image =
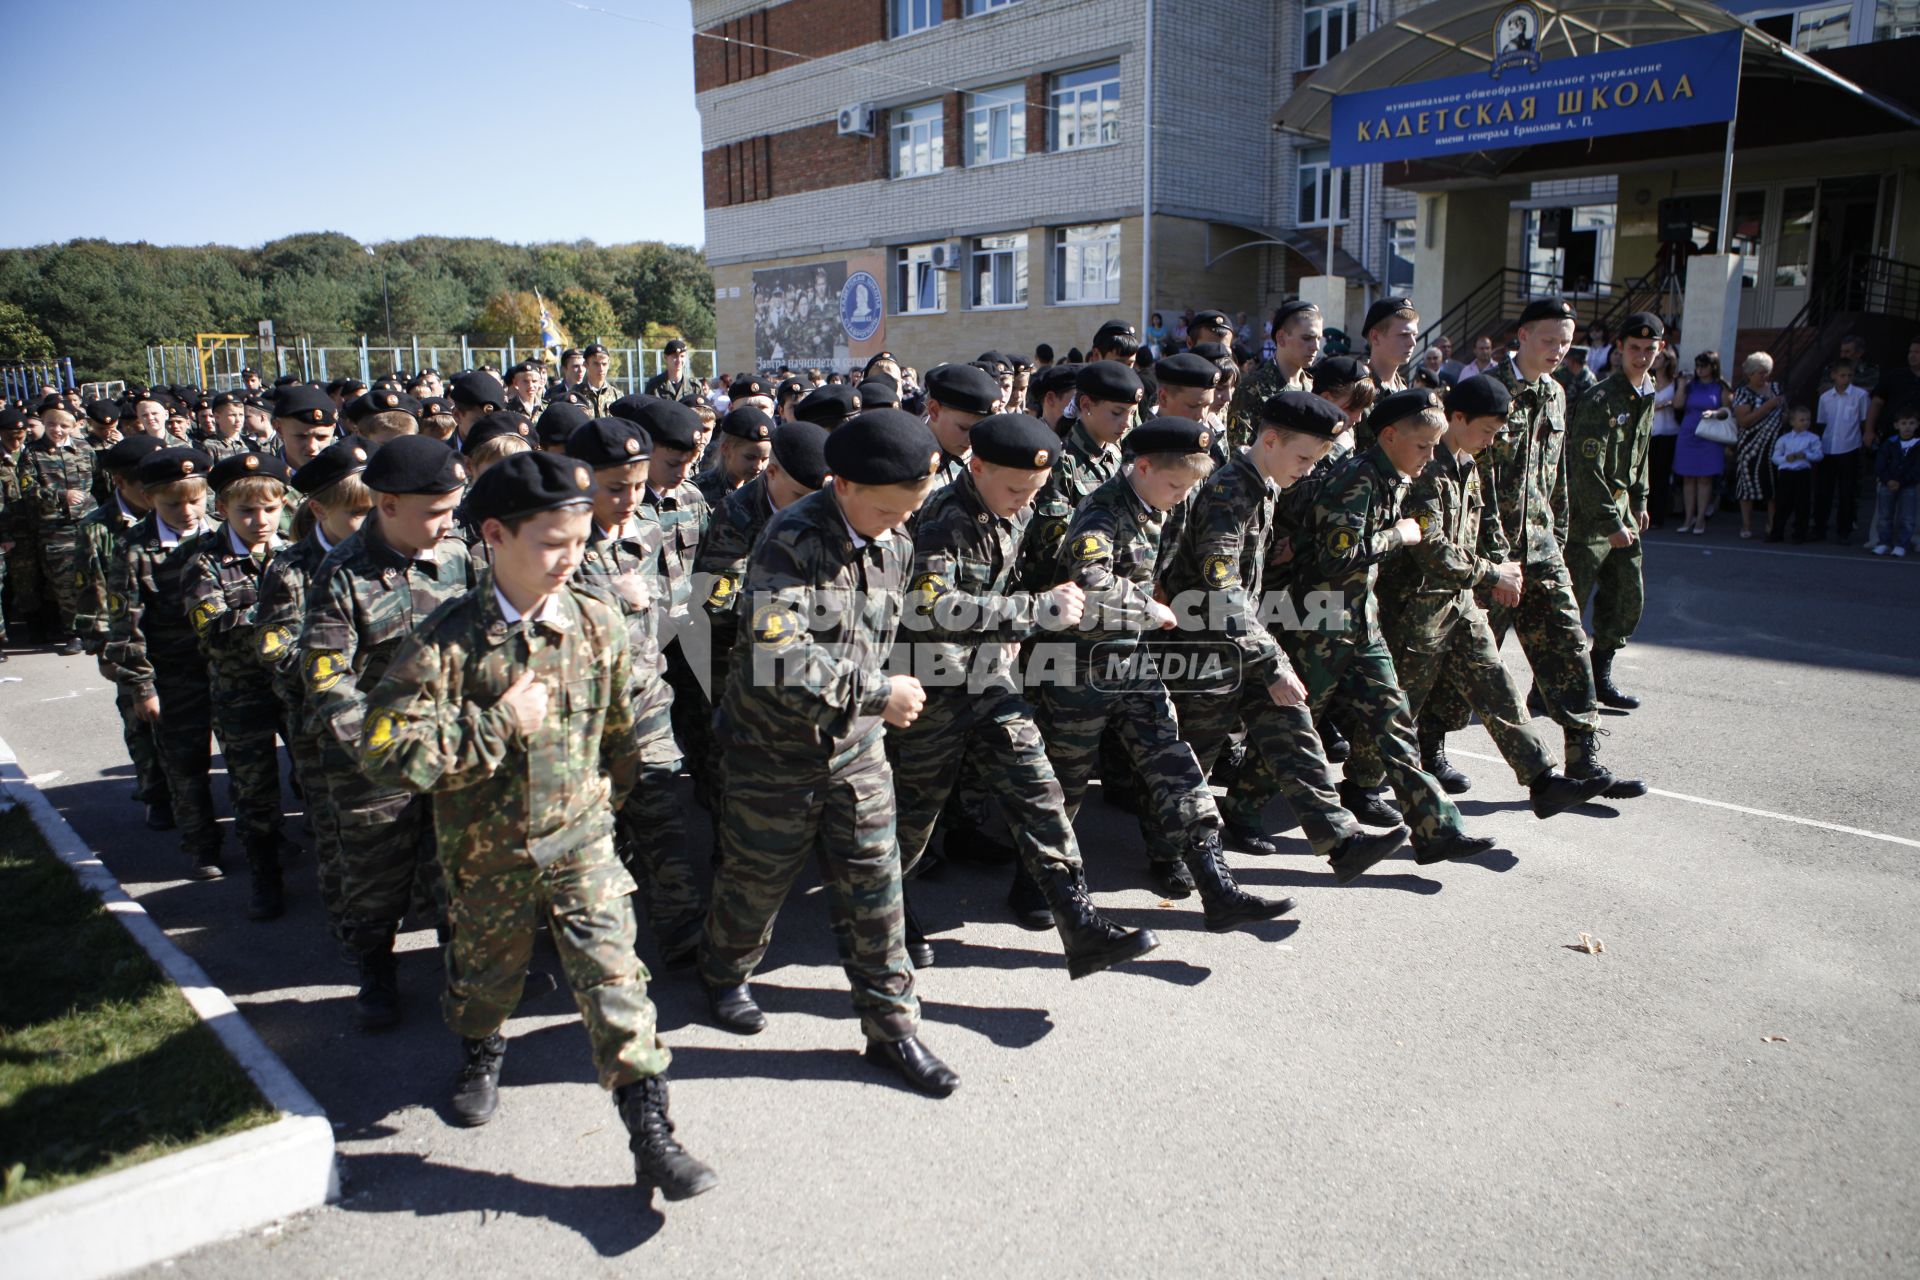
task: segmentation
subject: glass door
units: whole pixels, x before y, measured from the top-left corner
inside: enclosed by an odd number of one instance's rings
[[[1813,185],[1784,187],[1779,193],[1770,254],[1771,262],[1765,265],[1766,277],[1771,282],[1769,303],[1760,323],[1769,326],[1786,326],[1808,301],[1813,269],[1814,233],[1817,204],[1817,187]]]

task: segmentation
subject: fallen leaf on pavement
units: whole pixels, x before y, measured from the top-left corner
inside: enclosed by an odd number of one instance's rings
[[[1761,1036],[1762,1041],[1768,1043],[1789,1043],[1788,1038],[1784,1036],[1775,1034]]]
[[[1574,949],[1595,955],[1605,953],[1605,946],[1601,940],[1586,932],[1580,932],[1578,936],[1578,944]]]

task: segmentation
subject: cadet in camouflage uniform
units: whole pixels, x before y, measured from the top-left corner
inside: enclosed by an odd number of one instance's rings
[[[715,1174],[673,1140],[664,1074],[671,1056],[659,1039],[645,971],[634,952],[633,882],[613,853],[611,816],[635,781],[638,762],[632,723],[627,627],[617,608],[558,577],[577,565],[588,532],[592,475],[586,464],[551,453],[524,453],[501,460],[474,484],[469,507],[495,552],[478,588],[437,608],[402,647],[370,696],[356,744],[371,782],[431,799],[452,928],[446,954],[445,1019],[463,1041],[464,1061],[450,1101],[462,1125],[484,1124],[495,1114],[506,1023],[519,1001],[540,925],[549,928],[587,1031],[601,1085],[613,1092],[629,1134],[637,1182],[676,1201],[712,1189]],[[555,559],[553,536],[569,537]]]
[[[318,388],[301,384],[283,388],[274,403],[272,423],[280,454],[292,472],[302,469],[335,440],[338,413],[330,398]],[[299,509],[304,499],[302,492],[296,488],[289,495],[283,510],[281,532],[283,538],[296,538]]]
[[[329,553],[311,587],[299,646],[309,717],[321,736],[328,797],[340,826],[343,933],[361,972],[356,1008],[364,1029],[392,1026],[400,1017],[392,943],[417,881],[433,884],[431,820],[426,800],[364,774],[358,752],[367,695],[403,642],[440,604],[470,589],[470,560],[464,544],[447,536],[467,476],[466,464],[439,441],[418,435],[398,437],[374,452],[362,480],[376,496],[376,511],[362,527]]]
[[[743,406],[731,410],[718,424],[719,448],[715,465],[694,478],[693,483],[710,509],[717,508],[725,496],[756,478],[766,468],[771,452],[770,440],[775,424],[771,415],[753,406]]]
[[[1076,412],[1046,486],[1035,499],[1033,518],[1023,544],[1013,585],[1016,590],[1045,590],[1055,584],[1065,533],[1079,505],[1097,489],[1121,471],[1121,442],[1130,428],[1145,391],[1136,370],[1113,360],[1081,365],[1074,379]]]
[[[1634,633],[1645,607],[1641,534],[1648,524],[1647,493],[1654,387],[1648,372],[1664,338],[1664,326],[1658,316],[1643,312],[1626,317],[1614,348],[1613,370],[1607,378],[1573,401],[1569,412],[1567,457],[1569,514],[1565,557],[1577,607],[1592,603],[1591,665],[1597,697],[1603,705],[1628,711],[1639,706],[1639,699],[1616,688],[1611,674],[1614,655]]]
[[[42,577],[56,606],[58,634],[66,637],[64,652],[72,656],[84,652],[84,644],[75,629],[75,613],[83,581],[78,524],[93,510],[94,452],[87,443],[75,437],[76,424],[73,414],[62,405],[43,408],[39,415],[47,433],[40,448],[27,451],[21,478],[23,502],[33,521]]]
[[[1262,408],[1283,391],[1312,392],[1311,368],[1318,359],[1323,335],[1322,315],[1316,304],[1295,298],[1283,303],[1274,313],[1270,330],[1276,353],[1237,386],[1226,412],[1231,442],[1234,446],[1251,445],[1259,429]]]
[[[252,887],[246,912],[254,920],[275,919],[285,912],[279,838],[283,821],[277,741],[281,714],[268,670],[261,662],[256,613],[260,581],[269,560],[283,547],[276,533],[289,470],[282,459],[249,451],[230,455],[214,465],[209,479],[223,523],[200,541],[199,553],[186,570],[183,583],[189,619],[209,668],[215,726],[226,763],[236,826],[247,860]]]
[[[216,394],[209,402],[214,419],[215,431],[204,438],[199,446],[218,462],[225,458],[248,452],[253,448],[242,434],[245,418],[244,398],[236,392],[227,391]]]
[[[208,667],[196,644],[187,609],[185,579],[205,530],[206,478],[213,464],[203,451],[179,446],[150,451],[137,463],[135,476],[147,491],[154,508],[127,532],[123,554],[110,565],[107,593],[109,634],[103,651],[143,722],[155,725],[162,765],[184,851],[193,859],[195,879],[214,879],[223,874],[220,853],[222,837],[216,821],[210,783],[212,715]]]
[[[38,609],[37,572],[28,572],[33,559],[30,526],[22,500],[20,463],[26,433],[24,416],[17,407],[0,408],[0,607],[0,646],[5,646],[9,622],[25,625]],[[0,647],[0,662],[6,660],[5,647]]]
[[[580,397],[582,407],[590,418],[610,415],[612,406],[622,398],[618,387],[607,379],[612,360],[607,348],[597,342],[584,348],[585,379],[571,390]]]
[[[940,453],[928,428],[904,411],[880,409],[848,419],[825,442],[825,459],[837,482],[791,505],[770,521],[750,559],[741,594],[747,620],[715,724],[726,754],[721,856],[699,961],[713,1017],[724,1028],[752,1034],[766,1025],[747,984],[770,942],[774,920],[803,864],[817,852],[822,863],[830,918],[873,1062],[898,1072],[914,1087],[939,1097],[953,1092],[959,1078],[918,1041],[920,1015],[905,939],[892,778],[883,747],[883,723],[905,728],[919,712],[925,697],[917,679],[885,674],[914,552],[903,525],[925,499]]]
[[[905,640],[913,669],[924,675],[927,700],[915,722],[885,735],[893,766],[903,875],[910,875],[924,850],[964,757],[980,762],[986,784],[1007,812],[1021,854],[1009,900],[1023,926],[1058,928],[1072,977],[1077,978],[1144,954],[1159,944],[1152,932],[1127,931],[1100,916],[1088,898],[1075,835],[1030,706],[1020,692],[1019,640],[1078,625],[1085,593],[1066,582],[1043,594],[1007,591],[1035,492],[1043,485],[1059,445],[1050,427],[1024,414],[998,414],[981,419],[970,429],[971,458],[962,478],[933,494],[914,521],[914,560]]]
[[[965,471],[968,452],[968,435],[973,424],[996,411],[1002,392],[999,381],[987,371],[971,364],[944,364],[929,371],[926,381],[928,425],[941,451],[941,462],[934,481],[935,489],[952,483]]]
[[[83,410],[87,423],[86,442],[94,452],[94,480],[92,495],[97,506],[111,503],[115,489],[102,463],[105,452],[123,438],[118,426],[122,411],[116,401],[97,398],[86,402]]]

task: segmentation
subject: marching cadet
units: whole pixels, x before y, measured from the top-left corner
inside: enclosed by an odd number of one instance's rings
[[[1411,478],[1429,463],[1446,425],[1436,394],[1423,388],[1391,393],[1369,415],[1377,443],[1327,476],[1294,543],[1295,565],[1291,589],[1303,611],[1301,628],[1287,632],[1291,654],[1316,718],[1331,708],[1364,738],[1375,740],[1387,778],[1402,808],[1364,804],[1355,797],[1351,780],[1342,786],[1341,797],[1360,820],[1376,827],[1408,822],[1417,863],[1424,865],[1482,853],[1493,847],[1493,839],[1465,835],[1458,812],[1433,776],[1421,770],[1407,698],[1397,683],[1392,658],[1380,633],[1375,583],[1380,561],[1421,540],[1422,530],[1400,510]],[[1315,595],[1338,604],[1321,617],[1311,613]]]
[[[1323,317],[1316,304],[1296,298],[1284,302],[1274,313],[1270,329],[1274,346],[1274,357],[1263,362],[1253,375],[1242,382],[1230,402],[1227,417],[1233,445],[1250,444],[1259,428],[1263,407],[1281,391],[1312,392],[1310,371],[1318,359],[1323,336]]]
[[[1197,352],[1187,351],[1161,359],[1153,365],[1153,377],[1156,384],[1154,415],[1196,421],[1202,420],[1211,408],[1214,389],[1220,382],[1221,374],[1217,365]],[[1217,467],[1225,464],[1229,444],[1220,431],[1209,429],[1210,451]]]
[[[282,544],[277,535],[289,472],[282,459],[249,451],[230,455],[213,465],[209,479],[222,525],[201,538],[197,554],[184,572],[183,585],[189,619],[209,669],[214,724],[227,766],[230,794],[252,885],[246,913],[253,920],[276,919],[285,912],[280,840],[282,815],[278,748],[279,708],[268,669],[261,664],[257,608],[262,573]]]
[[[212,720],[209,672],[188,617],[184,582],[204,532],[207,480],[213,461],[204,452],[181,445],[151,450],[137,462],[135,475],[146,492],[152,510],[127,532],[124,553],[111,564],[108,585],[109,634],[103,652],[132,701],[136,717],[155,727],[164,774],[183,849],[193,861],[192,879],[217,879],[222,875],[221,836],[214,812],[210,780]]]
[[[80,572],[85,578],[76,607],[76,629],[88,653],[95,654],[102,676],[113,682],[126,745],[136,780],[135,799],[145,806],[145,823],[153,830],[173,830],[175,825],[155,724],[136,715],[133,692],[119,681],[117,668],[104,656],[112,619],[108,605],[108,583],[125,552],[126,536],[152,508],[134,473],[141,458],[162,447],[157,439],[139,434],[123,438],[99,455],[99,473],[107,477],[113,491],[80,525]]]
[[[746,625],[715,723],[725,752],[726,793],[721,826],[722,853],[698,964],[716,1023],[747,1035],[767,1024],[747,984],[770,942],[775,917],[800,869],[817,851],[823,864],[830,919],[868,1043],[865,1056],[934,1097],[952,1093],[960,1078],[919,1041],[920,1010],[906,948],[891,774],[883,746],[883,726],[907,728],[924,707],[925,692],[914,676],[886,674],[914,552],[904,526],[925,500],[940,466],[940,450],[929,429],[904,411],[882,409],[856,416],[828,437],[823,452],[834,483],[788,507],[770,521],[750,558],[741,594]]]
[[[1474,460],[1504,427],[1511,405],[1506,387],[1486,374],[1460,380],[1446,395],[1448,428],[1433,459],[1412,481],[1402,512],[1419,526],[1420,539],[1382,563],[1377,586],[1380,627],[1391,652],[1396,676],[1416,722],[1442,668],[1450,670],[1522,785],[1528,786],[1533,813],[1543,820],[1600,795],[1608,781],[1597,777],[1574,780],[1555,772],[1554,761],[1522,709],[1522,695],[1500,659],[1487,618],[1473,597],[1475,588],[1486,588],[1505,605],[1519,601],[1523,570],[1494,526],[1482,537],[1483,490]],[[1383,780],[1385,770],[1374,738],[1359,736],[1347,775],[1356,787],[1370,791]]]
[[[1260,614],[1265,566],[1270,549],[1278,492],[1304,479],[1345,427],[1340,411],[1306,392],[1284,390],[1262,405],[1256,437],[1195,491],[1177,543],[1158,578],[1166,600],[1205,600],[1207,628],[1180,638],[1236,649],[1239,661],[1223,671],[1223,687],[1185,690],[1173,697],[1180,737],[1190,746],[1203,772],[1209,772],[1229,735],[1244,721],[1250,750],[1258,754],[1283,790],[1316,855],[1329,857],[1338,883],[1347,884],[1398,848],[1408,834],[1400,825],[1380,834],[1366,832],[1340,803],[1306,703],[1306,689]],[[1279,851],[1257,828],[1236,830],[1228,829],[1248,851],[1265,855]]]
[[[1058,438],[1064,439],[1073,425],[1069,412],[1077,393],[1076,383],[1079,365],[1054,364],[1037,371],[1030,387],[1030,405],[1027,410],[1048,424]]]
[[[997,379],[975,365],[946,364],[930,369],[926,381],[927,400],[926,411],[927,424],[941,450],[941,465],[935,479],[935,488],[954,482],[966,469],[968,432],[976,421],[996,411],[1002,392]]]
[[[508,395],[503,408],[520,414],[531,421],[539,417],[542,409],[546,378],[545,368],[535,360],[525,360],[513,366],[508,372],[506,383]]]
[[[1617,337],[1610,375],[1570,402],[1567,453],[1569,516],[1564,554],[1577,608],[1592,604],[1591,667],[1596,694],[1602,705],[1627,711],[1639,707],[1640,699],[1617,688],[1611,675],[1614,656],[1636,629],[1644,608],[1642,532],[1649,524],[1647,506],[1649,456],[1655,387],[1648,373],[1665,337],[1659,316],[1642,311],[1626,318]]]
[[[640,496],[646,487],[654,444],[644,428],[623,418],[601,417],[582,424],[568,441],[567,456],[591,469],[593,517],[576,579],[601,592],[621,609],[628,641],[630,706],[627,711],[635,743],[637,777],[616,817],[617,851],[646,891],[653,930],[666,969],[691,965],[706,907],[686,846],[683,815],[672,785],[681,760],[670,714],[676,694],[665,681],[663,607],[672,591],[663,566],[664,527],[639,516]]]
[[[1036,701],[1037,716],[1070,819],[1077,815],[1100,740],[1110,721],[1143,792],[1142,825],[1173,842],[1173,859],[1149,845],[1149,869],[1156,887],[1169,898],[1186,898],[1198,888],[1207,929],[1221,931],[1246,923],[1274,918],[1293,908],[1293,899],[1264,900],[1237,887],[1219,844],[1221,820],[1192,749],[1179,739],[1170,697],[1156,669],[1139,651],[1144,636],[1176,625],[1173,612],[1155,596],[1154,574],[1168,515],[1211,470],[1211,431],[1189,420],[1165,416],[1135,428],[1128,437],[1132,461],[1081,503],[1065,535],[1057,577],[1085,591],[1087,617],[1072,634],[1071,680],[1043,683]]]
[[[554,940],[590,1040],[601,1085],[612,1092],[629,1137],[637,1184],[677,1201],[712,1189],[716,1175],[675,1141],[664,1075],[671,1055],[658,1038],[646,971],[635,954],[634,883],[613,853],[611,816],[635,781],[638,754],[632,732],[627,629],[618,610],[570,582],[590,532],[593,479],[588,465],[555,454],[532,452],[506,458],[475,483],[468,504],[492,553],[479,586],[431,613],[374,686],[356,744],[371,782],[431,800],[451,924],[443,1015],[463,1043],[464,1060],[449,1101],[458,1124],[484,1125],[496,1111],[506,1023],[519,1002],[537,931],[544,922]]]
[[[110,504],[115,487],[101,464],[103,454],[122,438],[118,425],[122,410],[115,401],[103,398],[97,398],[86,402],[82,411],[87,421],[86,443],[94,450],[95,461],[92,495],[97,506]]]
[[[202,439],[198,445],[218,462],[224,458],[249,451],[249,445],[242,437],[242,429],[245,424],[246,412],[242,397],[236,392],[224,391],[215,395],[208,403],[213,423],[213,432]]]
[[[1101,916],[1088,896],[1075,835],[1030,706],[1020,691],[1019,640],[1078,625],[1086,595],[1076,583],[1064,582],[1041,594],[1007,590],[1034,495],[1044,485],[1059,443],[1045,424],[1022,413],[984,417],[971,428],[969,468],[956,482],[934,492],[914,521],[914,562],[907,600],[914,616],[905,633],[914,669],[927,675],[925,704],[913,724],[886,733],[899,809],[897,825],[903,876],[913,873],[966,756],[981,764],[985,782],[1006,811],[1020,851],[1008,902],[1023,927],[1058,929],[1073,979],[1153,951],[1159,941],[1151,931],[1129,931]]]
[[[343,934],[361,973],[355,1008],[363,1030],[390,1027],[400,1016],[393,941],[418,883],[439,893],[432,867],[431,819],[425,799],[364,773],[359,748],[367,697],[401,646],[438,606],[471,588],[470,558],[463,542],[447,537],[468,476],[467,462],[434,439],[405,435],[374,451],[361,480],[374,495],[375,513],[328,555],[311,587],[299,645],[309,717],[322,734],[326,797],[340,825]]]
[[[39,448],[26,451],[21,477],[22,499],[34,528],[41,572],[56,609],[56,636],[65,636],[63,654],[76,656],[84,652],[84,643],[75,630],[75,611],[83,581],[80,560],[79,524],[94,508],[94,450],[75,436],[76,422],[72,411],[57,401],[38,412],[46,433]]]
[[[257,613],[258,656],[284,712],[287,746],[304,800],[305,820],[313,841],[320,899],[334,938],[345,945],[339,817],[329,800],[324,741],[326,731],[310,714],[298,643],[311,587],[329,553],[358,530],[373,506],[373,496],[362,479],[370,454],[363,441],[346,436],[330,444],[290,477],[292,490],[302,496],[310,528],[302,538],[273,557],[261,580]]]
[[[711,509],[717,507],[725,496],[758,476],[767,465],[771,452],[771,438],[775,424],[772,416],[755,406],[731,408],[719,424],[720,441],[716,465],[695,477],[693,483]]]
[[[8,624],[26,626],[39,609],[38,574],[32,550],[31,529],[23,499],[20,476],[26,429],[24,416],[16,406],[0,407],[0,596],[4,609],[0,611],[0,663],[7,659],[4,647],[8,640]]]
[[[1019,591],[1045,590],[1055,584],[1064,535],[1076,509],[1092,493],[1120,472],[1121,460],[1120,442],[1130,429],[1145,391],[1136,370],[1114,360],[1079,365],[1072,379],[1074,415],[1047,481],[1035,499],[1035,513],[1024,538],[1014,585]]]
[[[1380,299],[1367,311],[1362,327],[1362,339],[1367,345],[1365,356],[1370,380],[1377,400],[1409,387],[1404,372],[1418,340],[1420,318],[1410,298],[1397,297]],[[1353,445],[1356,453],[1363,453],[1374,443],[1369,419],[1363,419],[1355,425]]]

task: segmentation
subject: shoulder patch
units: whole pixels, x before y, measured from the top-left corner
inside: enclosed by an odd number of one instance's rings
[[[909,584],[908,593],[915,597],[915,606],[920,609],[930,608],[940,596],[951,590],[949,582],[939,573],[927,571],[915,576]]]
[[[196,633],[204,634],[225,609],[223,603],[213,600],[204,600],[194,606],[190,615],[190,622]]]
[[[1078,536],[1073,540],[1071,551],[1074,558],[1081,561],[1092,561],[1110,557],[1112,553],[1112,543],[1104,533],[1087,533]]]
[[[331,651],[314,651],[307,656],[306,666],[309,688],[313,693],[325,693],[337,685],[347,672],[348,668],[340,653]]]
[[[1236,583],[1239,578],[1237,566],[1233,559],[1224,555],[1212,555],[1205,558],[1202,565],[1202,576],[1209,586],[1215,588],[1224,588]]]
[[[378,754],[387,750],[394,744],[400,720],[392,711],[383,709],[376,712],[366,726],[365,745],[368,752]]]
[[[706,601],[707,608],[721,608],[728,604],[735,594],[736,584],[733,576],[725,574],[716,575]]]
[[[276,658],[293,644],[294,638],[292,627],[282,624],[263,629],[260,639],[260,654],[262,658]]]
[[[1434,515],[1428,511],[1423,511],[1414,517],[1417,525],[1424,535],[1430,531],[1434,523]]]
[[[1582,443],[1582,455],[1588,459],[1596,459],[1600,456],[1602,449],[1602,441],[1597,438],[1590,438]]]
[[[790,606],[779,604],[768,604],[760,607],[753,615],[752,628],[757,643],[778,648],[797,641],[801,638],[803,622]]]
[[[1353,530],[1343,525],[1329,530],[1325,538],[1325,543],[1331,554],[1342,555],[1351,550],[1355,541]]]

